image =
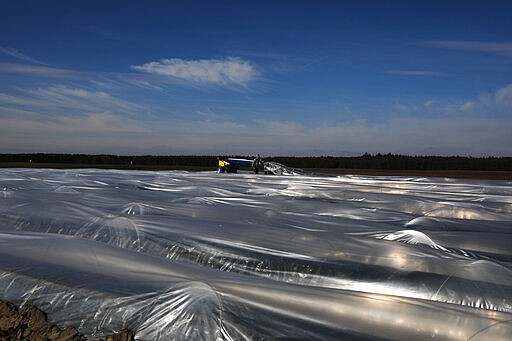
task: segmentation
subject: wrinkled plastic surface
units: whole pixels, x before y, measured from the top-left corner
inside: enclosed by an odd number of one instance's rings
[[[266,173],[276,175],[304,175],[305,173],[302,169],[296,168],[288,167],[279,163],[270,161],[271,162],[265,162],[264,165],[264,169]]]
[[[512,188],[510,182],[424,178],[347,176],[331,177],[201,173],[87,170],[4,169],[0,171],[0,297],[19,304],[30,302],[46,310],[51,321],[62,326],[75,325],[88,336],[99,337],[123,327],[133,329],[140,340],[190,339],[195,340],[295,339],[370,340],[383,339],[512,340]]]

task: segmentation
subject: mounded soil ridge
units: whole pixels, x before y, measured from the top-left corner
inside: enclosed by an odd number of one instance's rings
[[[19,308],[12,303],[0,300],[0,341],[14,340],[53,341],[84,341],[89,339],[79,333],[77,329],[73,327],[69,327],[62,329],[47,321],[47,316],[43,311],[32,305],[26,304]],[[105,339],[98,339],[95,341],[134,341],[134,334],[126,328],[117,333],[106,337]]]

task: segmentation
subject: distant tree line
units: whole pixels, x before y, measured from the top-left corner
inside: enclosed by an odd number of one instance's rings
[[[0,154],[0,162],[21,162],[65,164],[94,165],[138,165],[155,166],[159,165],[172,166],[215,166],[217,163],[217,156],[155,156],[153,155],[123,156],[103,154],[99,155],[79,154],[58,154],[37,153],[33,154]]]
[[[442,156],[412,156],[398,155],[389,153],[384,155],[380,154],[372,155],[365,153],[364,155],[355,157],[334,157],[330,156],[310,157],[282,157],[272,158],[272,160],[292,167],[301,168],[331,168],[354,169],[412,170],[455,170],[508,171],[512,170],[512,157],[488,157]]]
[[[291,167],[300,168],[328,168],[406,170],[473,170],[512,171],[512,157],[493,157],[439,156],[410,156],[391,154],[379,154],[373,155],[366,153],[364,155],[353,157],[338,157],[328,156],[306,157],[272,157],[264,158],[264,161],[275,161]],[[40,153],[36,154],[0,154],[0,162],[7,163],[11,162],[24,163],[30,162],[37,163],[44,163],[94,165],[127,165],[150,166],[183,166],[216,167],[218,156],[196,156],[192,155],[168,156],[156,156],[152,155],[132,156],[104,155],[72,154],[53,154]],[[221,158],[231,157],[248,158],[252,160],[252,156],[221,156]]]

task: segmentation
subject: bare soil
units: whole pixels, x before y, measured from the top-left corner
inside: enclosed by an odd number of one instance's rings
[[[78,332],[76,328],[72,327],[61,329],[47,320],[47,315],[36,307],[30,304],[26,304],[19,308],[12,303],[0,300],[0,340],[3,341],[26,341],[48,341],[84,341],[89,340]],[[134,334],[126,328],[117,333],[106,337],[104,341],[134,341]],[[103,340],[99,338],[97,341]]]

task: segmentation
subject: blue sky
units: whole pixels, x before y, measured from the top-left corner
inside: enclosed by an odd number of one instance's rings
[[[176,154],[359,155],[365,152],[430,155],[512,156],[512,3],[505,1],[431,1],[425,2],[403,1],[98,1],[11,1],[0,5],[0,152],[45,152],[139,154]]]

